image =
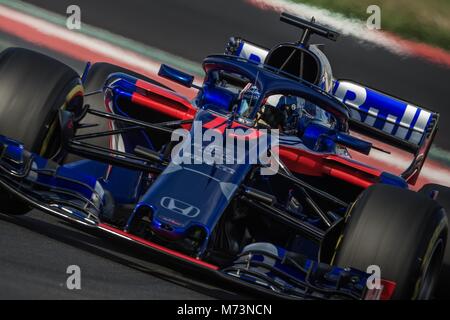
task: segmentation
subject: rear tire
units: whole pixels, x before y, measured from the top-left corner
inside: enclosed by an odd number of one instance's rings
[[[342,237],[338,243],[337,253],[335,263],[342,267],[352,267],[365,271],[369,265],[378,265],[381,270],[381,278],[396,282],[396,287],[392,299],[428,299],[432,295],[440,269],[447,239],[448,225],[444,211],[438,203],[419,193],[387,185],[374,185],[365,190],[350,209],[348,213],[346,226]]]
[[[50,57],[31,50],[20,48],[9,48],[0,53],[0,134],[23,143],[26,149],[39,154],[47,158],[54,156],[60,148],[58,129],[58,110],[62,108],[72,109],[81,108],[83,101],[83,91],[80,78],[72,68]],[[24,203],[2,190],[0,196],[0,210],[6,214],[15,215],[26,214],[30,209]]]
[[[444,255],[443,264],[436,289],[435,296],[440,299],[450,299],[450,237],[448,237],[447,242],[445,253]],[[450,188],[448,187],[436,184],[427,184],[422,187],[419,192],[424,194],[430,198],[432,191],[439,191],[436,200],[445,210],[447,218],[450,224]]]

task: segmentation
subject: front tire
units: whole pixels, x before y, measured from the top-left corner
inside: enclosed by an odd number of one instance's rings
[[[0,53],[0,134],[23,143],[26,149],[39,154],[47,158],[53,157],[60,149],[58,129],[58,110],[62,108],[74,110],[83,106],[83,90],[79,76],[73,69],[59,61],[37,52],[21,48],[9,48]],[[31,208],[1,189],[0,200],[0,210],[4,213],[12,215],[26,214]]]
[[[396,282],[396,287],[392,299],[429,299],[432,295],[440,269],[447,239],[447,219],[444,211],[438,203],[419,193],[387,185],[373,185],[363,192],[348,212],[346,226],[338,247],[335,263],[342,267],[352,267],[365,271],[369,265],[379,265],[381,272],[381,278]]]

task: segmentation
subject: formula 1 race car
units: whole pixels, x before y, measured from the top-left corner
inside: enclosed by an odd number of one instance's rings
[[[0,209],[4,214],[21,215],[35,208],[97,232],[140,245],[256,293],[279,297],[307,299],[426,299],[442,295],[448,282],[449,255],[447,242],[448,188],[429,184],[417,193],[409,188],[415,183],[437,130],[438,114],[352,82],[333,80],[330,64],[318,46],[307,44],[312,33],[335,41],[339,34],[323,26],[283,13],[281,20],[304,30],[300,41],[279,45],[269,50],[239,38],[231,38],[225,54],[208,56],[203,62],[205,76],[202,86],[194,85],[194,77],[163,64],[158,75],[199,92],[193,101],[150,78],[108,63],[87,64],[81,77],[70,67],[50,57],[23,48],[9,48],[0,54]],[[399,176],[352,159],[351,151],[369,155],[372,149],[381,149],[374,141],[381,141],[413,154],[411,165]],[[372,140],[364,139],[352,132],[364,133]]]

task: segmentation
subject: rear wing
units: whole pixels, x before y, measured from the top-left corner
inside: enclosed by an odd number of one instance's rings
[[[333,91],[333,95],[349,107],[350,113],[350,127],[351,129],[414,154],[414,158],[410,166],[402,173],[402,177],[406,179],[409,183],[414,184],[417,179],[435,135],[438,126],[439,114],[378,91],[350,81],[342,80],[335,80]]]

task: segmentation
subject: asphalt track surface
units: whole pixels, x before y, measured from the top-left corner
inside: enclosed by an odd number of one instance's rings
[[[0,214],[0,241],[3,248],[0,252],[0,299],[183,299],[234,298],[245,297],[232,292],[221,283],[207,281],[197,274],[169,264],[152,255],[147,255],[142,250],[85,232],[37,211],[33,212],[24,217],[10,217]],[[298,38],[298,31],[291,27],[280,23],[276,13],[261,11],[242,1],[195,0],[109,1],[60,0],[56,1],[33,0],[29,2],[63,15],[69,4],[78,4],[82,10],[82,21],[192,60],[200,62],[205,55],[222,51],[229,36],[238,35],[266,46]],[[334,66],[335,77],[350,78],[441,112],[444,122],[449,123],[450,113],[447,96],[450,77],[450,70],[415,58],[402,58],[376,47],[359,44],[356,40],[344,37],[337,44],[326,41],[328,54]],[[69,265],[79,265],[82,271],[82,290],[68,290],[66,286],[66,270]],[[450,149],[449,130],[442,126],[437,141],[439,146]],[[4,45],[14,45],[37,48],[30,44],[0,33]],[[64,61],[79,71],[84,62],[71,60],[51,52],[47,52]]]

